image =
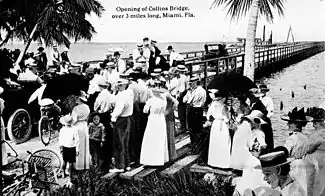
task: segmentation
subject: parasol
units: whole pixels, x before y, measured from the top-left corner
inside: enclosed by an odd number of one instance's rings
[[[241,74],[234,72],[230,72],[232,73],[223,73],[218,75],[209,83],[208,88],[209,89],[217,89],[221,92],[225,94],[230,94],[234,95],[239,94],[243,94],[248,93],[250,89],[255,88],[257,88],[256,84],[251,80],[245,76]]]
[[[55,101],[55,100],[59,99],[63,100],[64,99],[70,95],[80,95],[80,91],[84,91],[87,92],[89,86],[89,82],[86,78],[85,76],[71,73],[68,74],[60,75],[48,81],[47,85],[46,86],[42,95],[42,98],[50,98]]]

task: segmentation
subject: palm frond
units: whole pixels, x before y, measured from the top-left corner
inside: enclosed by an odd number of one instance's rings
[[[227,15],[233,20],[237,20],[242,17],[246,16],[252,4],[252,0],[214,0],[214,1],[211,6],[211,8],[213,8],[221,6],[225,6],[228,10]],[[276,10],[280,16],[284,16],[284,4],[286,0],[260,0],[259,3],[259,13],[263,16],[265,16],[268,21],[272,22],[274,18],[274,16],[272,12],[272,8]]]

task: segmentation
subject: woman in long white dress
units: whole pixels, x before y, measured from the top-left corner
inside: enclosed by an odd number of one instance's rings
[[[227,115],[228,117],[228,109],[226,105],[222,101],[223,97],[218,97],[218,90],[210,90],[210,96],[213,101],[209,107],[206,118],[213,121],[211,126],[210,137],[208,157],[208,165],[215,167],[226,169],[230,169],[230,161],[231,139],[227,123],[229,121]]]
[[[87,123],[88,117],[90,113],[90,108],[85,104],[80,104],[76,106],[75,106],[72,111],[72,116],[75,122],[74,126],[77,128],[79,137],[79,152],[77,152],[76,162],[75,167],[76,170],[84,170],[89,169],[90,163],[91,162],[89,146],[89,132]]]
[[[152,92],[154,96],[149,99],[146,104],[144,108],[144,113],[149,113],[148,120],[147,124],[142,143],[140,159],[140,163],[144,165],[151,166],[162,166],[169,161],[168,149],[167,140],[167,135],[165,115],[164,115],[166,110],[167,102],[166,97],[162,94],[164,94],[165,90],[157,88],[152,88]]]

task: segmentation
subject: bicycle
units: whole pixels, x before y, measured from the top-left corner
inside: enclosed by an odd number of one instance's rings
[[[16,173],[12,174],[2,172],[2,180],[4,189],[2,191],[2,195],[7,196],[12,195],[14,196],[19,195],[22,193],[32,192],[37,195],[41,194],[43,190],[50,190],[53,185],[58,185],[57,180],[57,173],[60,172],[61,164],[60,157],[57,161],[53,157],[44,157],[50,154],[54,154],[58,157],[57,153],[47,149],[42,149],[33,153],[26,151],[29,155],[27,161],[17,158],[18,156],[17,152],[5,141],[4,142],[11,148],[15,155],[15,157],[9,153],[6,155],[15,159],[16,160],[7,165],[17,162],[17,161],[22,163],[22,174],[16,176]],[[27,164],[27,171],[25,174],[25,164]],[[44,156],[40,156],[41,153]]]
[[[55,104],[54,103],[51,99],[45,99],[40,101],[41,111],[41,117],[38,124],[38,130],[40,139],[42,143],[46,146],[50,143],[52,135],[53,132],[60,129],[61,127],[59,120],[60,115],[58,114],[54,114],[53,109],[51,109],[51,105]],[[54,107],[59,107],[57,106],[56,106]]]

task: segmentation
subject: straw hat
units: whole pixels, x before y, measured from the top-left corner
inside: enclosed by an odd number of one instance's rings
[[[81,91],[81,96],[79,97],[80,99],[81,100],[85,102],[89,101],[88,100],[87,95],[84,91]]]
[[[107,87],[111,84],[110,83],[104,80],[100,80],[98,83],[98,86],[103,87]]]
[[[243,117],[244,118],[248,119],[249,121],[254,122],[258,124],[267,124],[263,119],[264,116],[262,112],[258,110],[253,110],[250,114]]]
[[[122,85],[126,85],[129,84],[129,81],[125,79],[119,79],[116,84],[118,86]]]
[[[162,70],[159,68],[155,68],[157,69],[154,69],[152,73],[149,75],[153,76],[157,76],[160,75]]]
[[[311,117],[306,115],[305,110],[304,112],[304,108],[301,108],[299,111],[296,106],[292,111],[287,114],[289,115],[285,115],[281,117],[282,120],[290,122],[310,122],[314,119]]]
[[[193,77],[191,77],[189,82],[191,83],[198,82],[200,80],[199,77],[195,76]]]
[[[70,115],[66,115],[62,117],[61,117],[59,121],[61,124],[66,125],[72,125],[73,121],[73,119]]]
[[[265,154],[259,157],[259,159],[261,163],[262,168],[269,168],[281,166],[289,163],[293,161],[295,159],[293,158],[287,158],[286,155],[284,151],[276,151],[278,152],[273,152]]]
[[[41,99],[39,102],[39,104],[42,108],[43,107],[50,105],[55,103],[54,102],[53,100],[48,98],[43,98],[45,99]]]
[[[115,66],[114,62],[108,62],[105,67],[108,68],[114,68]]]
[[[63,51],[64,52],[69,52],[69,50],[66,46]]]
[[[177,71],[182,72],[186,72],[187,70],[185,65],[178,65],[177,67]]]
[[[152,92],[160,93],[164,93],[168,91],[167,90],[163,88],[155,87],[149,88],[153,91]]]

